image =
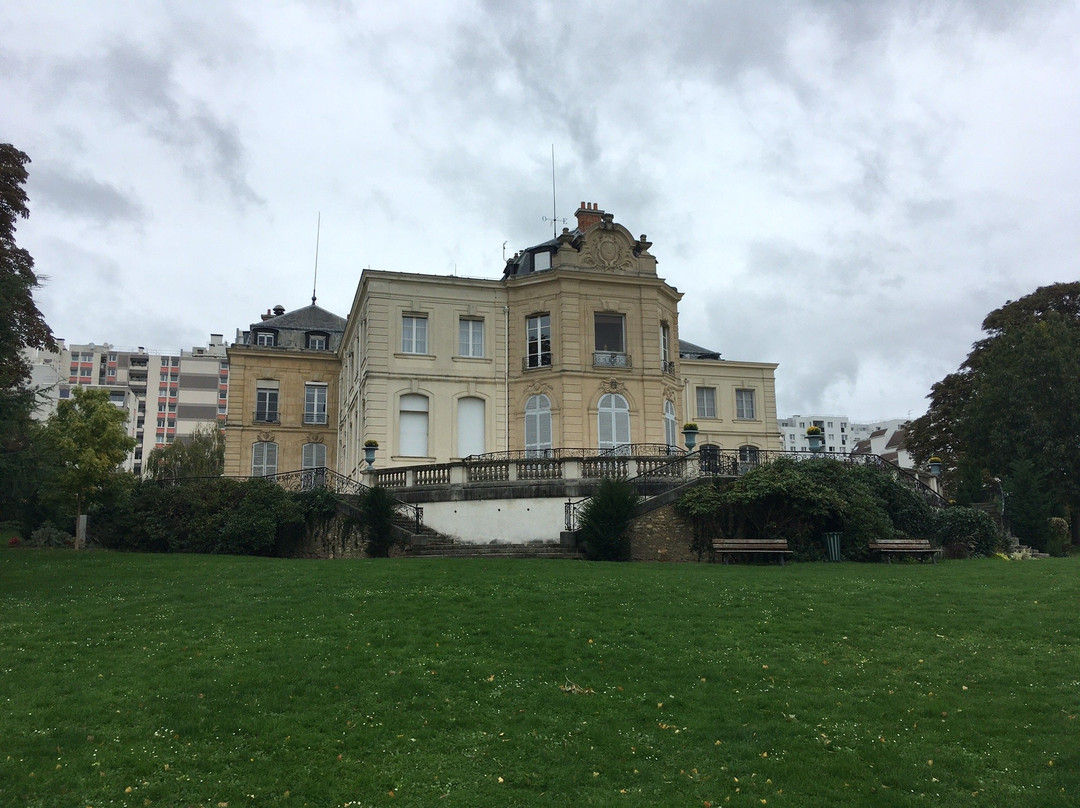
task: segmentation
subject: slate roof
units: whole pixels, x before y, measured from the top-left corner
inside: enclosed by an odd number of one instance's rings
[[[711,350],[680,339],[678,342],[679,346],[679,355],[681,359],[721,360],[720,352]]]
[[[520,277],[531,274],[535,271],[534,266],[534,255],[539,252],[555,253],[561,244],[558,238],[554,238],[545,242],[528,248],[507,260],[503,273],[503,278]],[[572,238],[571,245],[577,247],[582,233],[576,228],[569,233]]]
[[[343,333],[346,323],[346,319],[313,304],[302,308],[250,324],[251,331],[261,328],[268,329],[303,331],[324,331],[328,333]]]

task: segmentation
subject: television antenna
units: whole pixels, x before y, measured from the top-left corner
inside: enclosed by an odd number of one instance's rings
[[[559,218],[557,215],[556,192],[555,156],[554,147],[552,143],[551,148],[552,181],[553,215],[550,219],[547,217],[542,217],[542,221],[546,222],[551,221],[553,229],[553,238],[557,237],[557,226],[560,221],[564,226],[568,223],[566,218]]]

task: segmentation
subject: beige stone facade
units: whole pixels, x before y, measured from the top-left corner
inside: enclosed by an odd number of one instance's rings
[[[338,388],[341,366],[338,354],[344,319],[314,305],[288,313],[280,306],[239,334],[228,352],[230,376],[228,414],[225,425],[226,443],[224,473],[229,476],[259,476],[308,468],[337,466]]]
[[[446,463],[472,455],[509,451],[539,455],[556,450],[664,451],[682,445],[682,425],[689,420],[700,424],[699,442],[749,452],[779,449],[773,363],[723,361],[719,355],[679,340],[678,305],[683,295],[659,276],[646,237],[636,238],[595,205],[581,205],[576,229],[512,257],[500,281],[364,270],[342,338],[337,464],[340,472],[357,478],[365,466],[363,442],[378,441],[377,468]],[[233,365],[233,386],[239,374]]]

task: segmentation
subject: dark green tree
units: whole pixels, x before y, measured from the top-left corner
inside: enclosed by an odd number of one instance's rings
[[[147,459],[147,474],[154,480],[221,476],[224,468],[224,436],[220,428],[214,423],[197,426],[190,436],[181,438],[170,444],[152,450]]]
[[[54,470],[52,495],[73,506],[77,520],[87,506],[109,493],[119,473],[119,467],[136,442],[123,428],[127,415],[110,402],[108,392],[104,389],[75,387],[72,398],[59,401],[57,412],[51,415],[40,434]]]
[[[33,270],[34,262],[29,252],[18,247],[15,238],[17,218],[28,218],[27,196],[23,187],[27,178],[26,164],[30,162],[25,154],[9,144],[0,144],[0,513],[21,512],[25,503],[24,485],[28,479],[26,465],[34,465],[26,455],[31,449],[32,423],[31,415],[37,403],[37,393],[29,387],[30,367],[22,353],[23,348],[57,348],[52,334],[33,299],[33,290],[39,286],[39,281]]]
[[[384,558],[388,556],[395,543],[394,526],[393,522],[398,502],[383,486],[375,486],[366,490],[360,504],[361,518],[366,535],[366,551],[369,556]]]
[[[1051,503],[1044,477],[1037,465],[1030,460],[1018,459],[1010,462],[1008,475],[1003,481],[1003,487],[1007,497],[1005,510],[1009,528],[1021,543],[1042,552],[1046,551],[1050,538]]]
[[[592,560],[630,561],[632,550],[628,533],[629,525],[639,498],[637,491],[632,484],[621,478],[603,478],[595,494],[584,504],[580,517],[580,533],[587,554]]]
[[[1016,460],[1030,460],[1039,469],[1056,510],[1075,514],[1080,508],[1080,282],[1045,286],[990,313],[983,322],[984,338],[976,343],[960,369],[932,387],[928,412],[908,425],[908,449],[917,460],[925,462],[932,455],[942,456],[949,471],[946,482],[953,497],[978,474],[985,481],[1009,476],[1009,465]],[[1078,526],[1073,518],[1074,535]]]

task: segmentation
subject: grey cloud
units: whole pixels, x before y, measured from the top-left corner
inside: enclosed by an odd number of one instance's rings
[[[89,219],[101,225],[106,225],[115,222],[140,222],[146,217],[146,211],[139,203],[113,186],[88,176],[77,176],[72,169],[45,164],[33,168],[30,174],[30,190],[43,202],[67,213]]]
[[[73,92],[76,86],[101,92],[122,119],[141,124],[158,140],[178,152],[178,161],[197,177],[217,180],[224,184],[238,202],[245,204],[262,204],[262,200],[245,179],[245,154],[236,126],[218,118],[198,99],[187,96],[173,78],[174,65],[170,54],[164,51],[154,54],[128,43],[114,44],[101,58],[84,58],[59,64],[53,71],[53,84],[65,92]]]

